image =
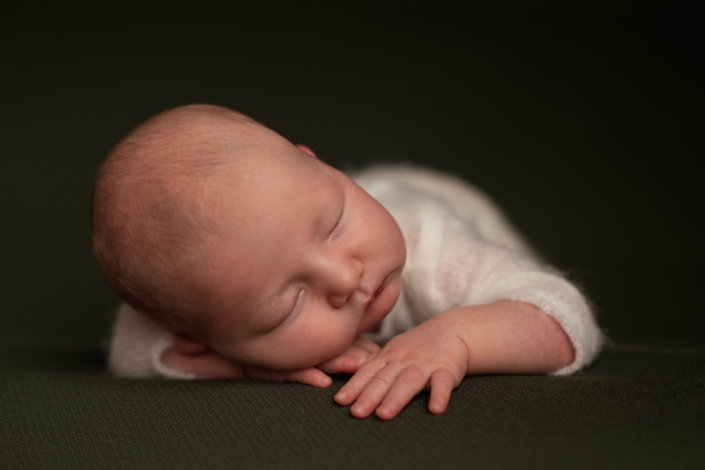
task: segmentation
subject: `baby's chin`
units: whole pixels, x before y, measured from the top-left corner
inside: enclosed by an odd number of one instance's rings
[[[349,341],[350,342],[341,343],[341,345],[333,351],[329,350],[323,350],[319,353],[314,356],[316,357],[305,362],[306,366],[297,368],[296,369],[311,367],[315,367],[325,363],[340,356],[348,350],[352,345],[354,338]]]
[[[325,348],[315,349],[309,347],[304,350],[291,351],[285,354],[278,354],[267,357],[259,357],[254,360],[247,360],[252,358],[231,358],[234,362],[262,368],[271,370],[286,371],[291,371],[305,369],[318,366],[339,356],[345,352],[352,344],[354,337],[348,341],[344,341],[334,346],[329,344]]]

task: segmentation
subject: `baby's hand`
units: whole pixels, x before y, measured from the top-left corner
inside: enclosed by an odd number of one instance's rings
[[[429,411],[435,414],[439,414],[446,410],[452,390],[459,385],[467,371],[468,351],[462,340],[456,335],[452,317],[438,315],[411,330],[393,338],[375,355],[369,358],[342,389],[335,396],[336,402],[341,405],[348,405],[355,402],[351,409],[353,416],[360,418],[368,417],[376,408],[376,414],[380,419],[387,420],[394,418],[420,391],[430,389]]]
[[[326,374],[354,373],[371,357],[375,355],[380,351],[380,347],[373,342],[358,336],[347,349],[338,356],[314,367],[294,371],[282,372],[252,367],[244,367],[245,377],[251,379],[298,382],[318,387],[327,387],[333,382]]]
[[[380,351],[380,347],[373,342],[365,338],[358,336],[346,350],[338,356],[327,361],[317,366],[317,368],[329,374],[339,374],[343,373],[352,374],[356,372],[367,360],[374,356]]]

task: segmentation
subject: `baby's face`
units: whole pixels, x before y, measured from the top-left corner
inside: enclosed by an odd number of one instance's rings
[[[218,239],[211,244],[208,282],[211,294],[208,303],[212,314],[209,318],[210,347],[238,363],[282,370],[291,370],[317,365],[342,353],[357,335],[374,328],[394,306],[400,293],[400,276],[406,257],[405,243],[397,223],[383,207],[345,175],[292,145],[290,150],[260,157],[247,171],[246,178],[238,178],[238,184],[224,190],[219,216],[233,220],[233,236],[228,239]]]

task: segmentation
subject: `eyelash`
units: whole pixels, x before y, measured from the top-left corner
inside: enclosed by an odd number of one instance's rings
[[[345,212],[345,205],[343,205],[343,207],[339,217],[338,218],[335,224],[331,230],[330,234],[332,237],[332,235],[338,227],[339,226]]]
[[[294,301],[293,305],[289,311],[289,313],[285,318],[285,320],[289,318],[295,311],[300,300],[304,294],[303,293],[304,289],[303,288],[299,290],[297,295],[294,299]]]

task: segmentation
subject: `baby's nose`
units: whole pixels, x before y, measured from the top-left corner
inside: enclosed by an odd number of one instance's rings
[[[363,269],[362,263],[359,260],[351,259],[347,262],[331,266],[328,282],[329,290],[329,302],[336,308],[340,308],[344,306],[350,297],[359,287],[360,279]]]

